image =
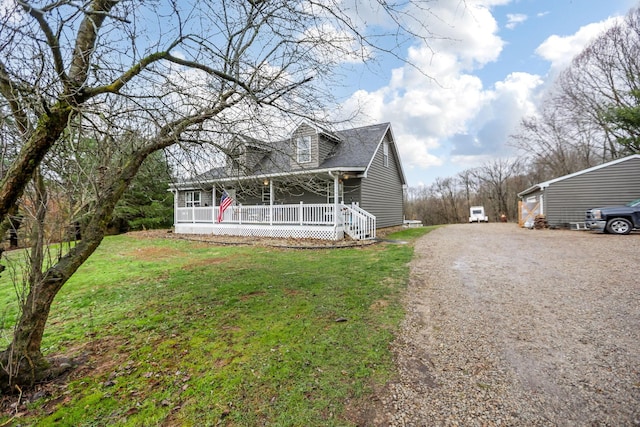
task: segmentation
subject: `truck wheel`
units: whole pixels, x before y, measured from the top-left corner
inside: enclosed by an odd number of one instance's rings
[[[632,229],[632,225],[630,221],[624,218],[615,218],[607,221],[606,229],[609,233],[622,235],[629,234]]]

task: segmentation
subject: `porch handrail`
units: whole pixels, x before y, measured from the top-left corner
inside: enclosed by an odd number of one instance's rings
[[[343,214],[344,230],[351,238],[359,240],[366,240],[375,239],[376,235],[376,217],[354,203],[350,205],[341,205],[340,207]]]

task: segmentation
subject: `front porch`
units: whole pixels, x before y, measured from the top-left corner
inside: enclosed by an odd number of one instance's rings
[[[328,240],[341,240],[347,235],[356,240],[375,239],[376,221],[374,216],[361,209],[355,204],[350,205],[338,204],[300,204],[283,205],[231,206],[224,211],[223,220],[217,223],[219,207],[175,207],[175,233],[188,234],[204,234],[288,238],[306,238]]]

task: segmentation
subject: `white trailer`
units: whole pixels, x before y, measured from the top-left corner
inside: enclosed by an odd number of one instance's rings
[[[482,206],[471,206],[470,209],[469,223],[478,222],[488,222],[488,218],[485,214],[484,207]]]

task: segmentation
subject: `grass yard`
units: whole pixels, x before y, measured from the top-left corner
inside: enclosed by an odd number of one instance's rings
[[[63,355],[81,358],[84,362],[65,379],[37,387],[36,392],[18,401],[4,397],[0,425],[43,426],[355,426],[348,413],[377,386],[384,384],[394,373],[389,344],[404,314],[399,301],[408,279],[408,265],[413,253],[412,245],[382,243],[360,248],[300,250],[250,246],[220,246],[170,239],[139,238],[132,234],[106,238],[100,248],[63,288],[53,305],[43,346],[47,355]],[[8,343],[8,327],[15,317],[16,295],[7,273],[0,280],[0,297],[4,348]],[[412,241],[432,228],[406,229],[386,237]]]

